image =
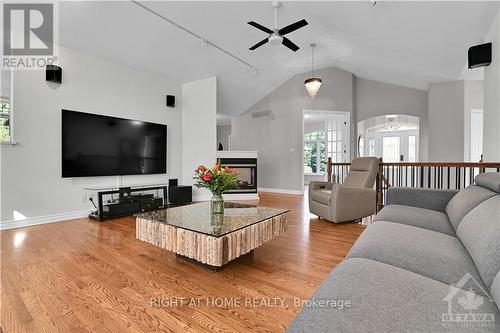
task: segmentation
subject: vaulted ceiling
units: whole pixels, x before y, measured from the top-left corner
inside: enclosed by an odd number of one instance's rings
[[[275,47],[268,44],[254,51],[248,51],[249,47],[267,36],[262,32],[246,24],[250,19],[272,28],[274,16],[270,1],[196,2],[145,1],[141,3],[173,21],[200,35],[258,68],[257,74],[244,65],[211,46],[202,46],[199,40],[129,1],[97,2],[61,2],[60,7],[60,43],[67,47],[128,66],[170,77],[181,82],[187,82],[215,75],[219,76],[219,113],[235,115],[243,112],[293,75],[310,70],[311,54],[309,43],[316,42],[315,61],[317,67],[336,66],[365,78],[426,90],[430,82],[459,79],[467,59],[468,46],[481,42],[497,11],[498,3],[473,1],[467,2],[396,2],[380,1],[374,7],[369,0],[354,2],[321,2],[303,1],[283,2],[278,12],[278,26],[282,27],[303,18],[308,21],[309,25],[290,34],[289,38],[301,48],[295,53],[282,46]]]

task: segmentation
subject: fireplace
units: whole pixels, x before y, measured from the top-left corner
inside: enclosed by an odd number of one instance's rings
[[[220,158],[219,160],[222,166],[227,167],[233,168],[238,175],[238,179],[239,189],[226,191],[225,193],[257,193],[257,158]]]

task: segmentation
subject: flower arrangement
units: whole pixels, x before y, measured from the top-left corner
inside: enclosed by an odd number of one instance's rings
[[[222,167],[218,162],[214,167],[210,169],[203,165],[200,165],[195,171],[195,186],[199,188],[204,188],[210,190],[213,196],[211,200],[211,212],[217,214],[222,214],[224,210],[224,202],[222,197],[222,193],[227,190],[238,189],[239,185],[237,181],[238,176],[234,169],[227,167]]]
[[[211,191],[215,195],[221,195],[225,191],[239,188],[237,180],[237,174],[234,169],[227,167],[222,167],[218,162],[214,167],[210,169],[203,165],[200,165],[195,171],[195,186],[199,188],[205,188]]]

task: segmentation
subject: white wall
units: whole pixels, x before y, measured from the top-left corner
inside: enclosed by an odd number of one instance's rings
[[[427,91],[403,87],[375,81],[360,78],[356,78],[355,83],[356,87],[355,92],[355,113],[357,122],[377,116],[392,114],[398,114],[409,115],[419,117],[419,155],[421,161],[426,161],[428,152],[428,96]]]
[[[492,58],[492,62],[489,66],[485,67],[484,74],[484,110],[483,119],[484,123],[483,132],[483,160],[486,162],[500,162],[500,72],[500,11],[492,25],[491,29],[487,34],[485,40],[493,43]]]
[[[19,144],[15,146],[1,146],[1,218],[3,222],[13,220],[13,211],[18,211],[28,219],[25,223],[71,218],[84,215],[91,207],[89,202],[82,203],[82,195],[87,194],[82,187],[89,186],[99,186],[118,185],[119,177],[93,177],[66,179],[61,178],[61,108],[159,123],[168,125],[168,141],[167,174],[157,175],[123,176],[121,180],[122,185],[144,183],[166,182],[170,178],[181,177],[181,103],[174,109],[165,107],[165,94],[172,94],[180,97],[181,85],[167,78],[145,73],[104,61],[61,47],[59,60],[63,71],[63,81],[62,85],[45,82],[45,72],[27,70],[14,72],[14,85],[15,139]]]
[[[304,81],[310,73],[296,75],[277,88],[242,115],[232,120],[232,150],[255,150],[259,152],[258,161],[258,188],[286,190],[294,192],[301,192],[303,187],[302,171],[303,167],[302,157],[303,141],[303,110],[315,110],[352,111],[353,105],[353,77],[351,73],[331,67],[316,71],[316,75],[320,76],[323,81],[320,91],[314,100],[309,97],[304,87]],[[252,118],[252,112],[264,111],[271,110],[275,117]]]
[[[191,82],[183,84],[182,89],[183,108],[182,113],[182,163],[183,167],[182,180],[182,185],[193,185],[193,179],[194,171],[201,163],[211,167],[216,161],[216,122],[217,100],[217,77],[212,77],[207,79]],[[193,200],[208,200],[211,196],[209,191],[193,188]]]
[[[429,141],[431,144],[429,147],[429,160],[435,162],[457,162],[470,160],[470,129],[471,109],[483,109],[483,102],[484,86],[482,81],[472,80],[462,80],[458,81],[439,83],[434,83],[429,86]]]
[[[436,162],[450,162],[463,161],[464,153],[464,81],[454,81],[456,82],[438,83],[429,84],[429,106],[428,110],[429,132],[429,161]]]

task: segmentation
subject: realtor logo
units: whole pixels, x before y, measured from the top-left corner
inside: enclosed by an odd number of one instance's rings
[[[3,5],[3,39],[4,41],[3,45],[4,55],[39,55],[43,56],[48,55],[53,55],[54,19],[53,3],[11,3]]]
[[[2,38],[3,36],[2,68],[27,69],[43,69],[48,65],[52,65],[57,61],[56,51],[58,31],[56,22],[57,14],[57,3],[35,3],[17,2],[13,1],[9,3],[3,3],[2,7],[3,29]]]
[[[462,327],[491,327],[495,326],[495,315],[490,309],[488,312],[488,303],[493,305],[493,301],[489,295],[478,282],[474,279],[470,273],[466,273],[462,279],[455,285],[451,284],[449,294],[442,300],[448,303],[448,312],[442,314],[442,323],[443,327],[453,328]]]

